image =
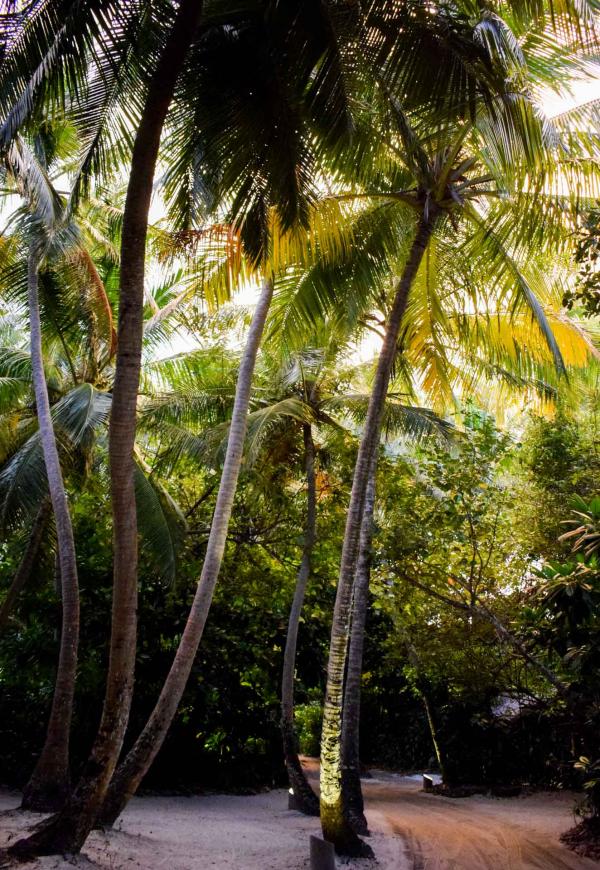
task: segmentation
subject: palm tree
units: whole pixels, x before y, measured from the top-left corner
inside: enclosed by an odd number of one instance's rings
[[[500,100],[495,117],[482,110],[478,122],[464,122],[439,129],[422,144],[399,106],[392,101],[392,111],[403,150],[397,156],[411,172],[412,184],[398,184],[398,174],[388,199],[411,206],[416,213],[415,231],[400,277],[396,283],[356,466],[347,521],[332,631],[323,727],[321,775],[321,816],[324,834],[342,852],[361,852],[362,846],[349,826],[343,802],[340,739],[347,646],[353,585],[367,484],[378,441],[382,412],[412,286],[429,268],[434,239],[458,218],[471,224],[471,237],[465,229],[467,241],[486,251],[492,265],[491,283],[498,289],[509,273],[513,286],[530,307],[548,343],[558,368],[564,367],[557,343],[533,291],[513,253],[517,246],[522,253],[529,243],[535,249],[534,230],[530,230],[528,242],[522,231],[528,221],[532,227],[536,208],[548,228],[548,206],[550,197],[523,191],[526,169],[548,177],[550,163],[557,158],[526,100],[513,98],[508,104]],[[501,190],[509,199],[484,213],[475,204],[496,196]],[[513,222],[517,215],[515,204],[522,210],[514,236],[502,211],[509,200]],[[359,197],[387,199],[372,188]],[[522,118],[512,116],[516,102]],[[502,132],[494,126],[500,120]],[[577,209],[573,197],[570,207]],[[405,326],[410,334],[410,319]],[[510,155],[505,149],[510,142]]]
[[[290,10],[279,6],[252,16],[232,34],[230,27],[215,28],[211,40],[199,47],[198,68],[202,73],[186,83],[199,114],[178,136],[180,148],[172,165],[180,181],[174,182],[172,169],[167,181],[176,213],[188,222],[194,209],[180,207],[190,189],[181,190],[181,179],[189,178],[190,166],[201,151],[208,167],[218,167],[215,197],[232,197],[231,220],[238,231],[250,265],[268,276],[275,264],[282,265],[273,241],[306,224],[313,185],[309,170],[314,160],[315,113],[330,139],[345,133],[346,101],[339,98],[324,104],[314,95],[315,71],[337,53],[336,36],[323,9],[309,10],[309,18],[314,28],[311,40],[297,43],[289,37],[298,30],[305,33],[303,6]],[[252,372],[273,290],[273,279],[263,278],[261,295],[252,321],[238,379],[225,461],[205,560],[188,623],[163,689],[145,728],[117,772],[106,799],[101,818],[106,824],[115,820],[145,774],[161,746],[178,705],[202,635],[218,575],[241,461]],[[254,59],[251,67],[254,77],[249,87],[247,70],[241,80],[237,72],[250,50]],[[326,82],[332,93],[339,87],[339,72],[335,69]],[[273,77],[286,85],[273,92]],[[256,44],[266,49],[257,63]],[[249,115],[239,113],[240,97]],[[216,80],[212,71],[216,60],[220,73]],[[231,65],[224,60],[232,51]],[[279,21],[273,12],[277,11],[284,17]]]
[[[311,336],[310,345],[324,344],[324,350],[306,350],[292,355],[283,368],[273,373],[263,373],[272,395],[261,400],[267,406],[250,414],[251,428],[264,427],[264,420],[288,420],[280,434],[286,440],[294,429],[302,438],[303,463],[306,477],[306,505],[303,547],[288,622],[282,672],[281,721],[284,756],[290,784],[299,810],[309,815],[318,815],[318,802],[302,768],[298,755],[294,719],[294,680],[297,640],[302,610],[317,536],[316,523],[317,519],[314,428],[321,430],[347,428],[363,418],[369,396],[352,390],[342,391],[339,385],[339,373],[334,360],[347,349],[347,342],[340,341],[334,328],[325,326],[320,335]],[[446,424],[426,409],[401,403],[397,396],[392,396],[386,406],[386,430],[389,435],[403,434],[412,438],[447,430]],[[276,435],[271,432],[261,435],[271,449],[276,449]],[[345,379],[352,379],[357,373],[347,370]],[[279,391],[272,389],[280,385]]]
[[[69,740],[73,708],[77,662],[79,631],[79,594],[74,540],[70,514],[53,426],[43,363],[38,285],[39,253],[33,243],[28,260],[28,304],[29,308],[32,374],[40,436],[57,534],[57,548],[61,582],[62,620],[61,640],[56,682],[45,743],[41,754],[23,795],[23,808],[46,811],[60,808],[70,790],[69,763]]]
[[[39,136],[36,144],[43,163],[39,163],[24,139],[19,139],[8,150],[6,158],[8,175],[24,198],[29,215],[26,220],[27,272],[27,298],[30,327],[31,369],[40,440],[57,535],[57,553],[61,579],[62,622],[60,648],[55,687],[44,746],[32,775],[24,791],[23,807],[40,811],[54,810],[63,803],[70,789],[69,760],[69,746],[77,667],[79,631],[79,592],[75,549],[70,512],[57,447],[44,368],[39,297],[39,267],[62,227],[62,204],[47,175],[48,164],[57,156],[46,149]],[[24,582],[41,537],[43,521],[37,524],[16,583]]]
[[[81,780],[61,811],[44,830],[16,843],[11,851],[20,854],[47,854],[79,851],[91,830],[109,784],[125,734],[132,696],[135,655],[137,583],[137,533],[133,452],[135,438],[137,393],[140,376],[147,224],[155,169],[162,130],[186,53],[195,35],[202,7],[192,0],[182,0],[150,82],[134,140],[123,220],[121,247],[120,298],[116,363],[109,433],[109,447],[114,537],[114,567],[113,610],[109,665],[104,706],[99,729]]]
[[[41,349],[33,348],[29,358],[21,351],[19,331],[13,328],[6,339],[13,345],[0,350],[7,385],[20,388],[5,390],[1,410],[8,423],[0,465],[1,516],[4,524],[27,518],[33,509],[38,512],[25,554],[1,613],[5,619],[27,577],[40,545],[47,513],[46,480],[52,493],[56,483],[47,471],[43,474],[37,454],[46,454],[47,433],[40,418],[37,429],[30,418],[28,396],[31,373],[35,390],[36,407],[45,413],[62,440],[52,459],[55,463],[68,458],[68,468],[90,468],[92,454],[100,442],[112,402],[106,389],[110,382],[110,368],[114,347],[111,306],[98,271],[83,242],[79,228],[71,222],[56,228],[42,274],[37,268],[34,281],[30,255],[26,284],[30,302],[35,301],[34,338],[40,335],[38,287],[41,278],[44,309],[47,316],[46,339],[56,344],[59,352],[40,358]],[[173,573],[181,521],[173,501],[145,469],[142,456],[138,452],[134,472],[135,496],[141,531],[151,554],[156,554],[162,575]],[[62,688],[52,707],[48,739],[24,796],[25,808],[59,809],[68,792],[68,765],[64,768],[62,792],[55,786],[56,772],[68,757],[68,737],[73,697]],[[6,236],[5,256],[0,276],[0,286],[6,298],[15,297],[21,287],[19,238],[31,234],[31,223],[17,212],[11,221],[11,233]],[[55,196],[42,168],[32,162],[24,183],[31,185],[35,169],[35,194],[51,204]],[[35,372],[38,365],[52,371],[53,408],[39,399],[39,379]],[[102,208],[95,208],[93,239],[98,254],[110,250],[110,239],[103,236]],[[63,657],[59,662],[59,684],[75,677],[73,666],[64,677]],[[65,617],[76,632],[78,622],[68,608]],[[61,591],[68,596],[70,587],[61,573]],[[57,521],[59,557],[64,538]],[[156,317],[147,332],[156,332]],[[67,743],[59,752],[59,737]],[[163,332],[167,318],[162,316]]]
[[[238,377],[225,458],[204,561],[193,604],[172,665],[154,709],[136,742],[118,768],[107,793],[99,820],[103,824],[112,824],[136,790],[161,746],[177,709],[196,655],[208,614],[224,552],[230,518],[242,459],[247,423],[247,414],[254,366],[273,291],[273,281],[265,280],[246,340]]]
[[[310,577],[312,556],[317,537],[316,521],[317,509],[317,500],[315,466],[315,448],[311,423],[304,423],[302,427],[307,495],[306,500],[306,513],[302,557],[296,580],[293,599],[289,616],[283,662],[281,692],[281,727],[285,762],[291,789],[296,800],[298,809],[308,815],[319,815],[319,802],[302,769],[298,756],[297,741],[294,724],[294,680],[298,631],[307,584]],[[314,400],[314,391],[312,390],[308,401]]]
[[[265,258],[271,204],[277,208],[285,230],[306,213],[306,163],[310,138],[294,107],[300,94],[306,106],[320,110],[324,130],[338,134],[345,104],[338,99],[324,102],[317,91],[339,75],[336,68],[326,71],[333,36],[329,17],[321,12],[311,42],[290,40],[289,28],[271,25],[270,9],[251,10],[236,32],[223,25],[223,15],[218,16],[222,47],[235,46],[234,32],[243,53],[259,44],[266,48],[261,64],[253,62],[243,77],[223,78],[223,68],[232,72],[238,67],[223,64],[222,52],[214,55],[214,39],[195,46],[202,53],[183,79],[179,94],[184,112],[171,114],[175,125],[183,119],[188,129],[209,136],[203,153],[207,167],[218,169],[219,197],[233,193],[233,213],[239,217],[245,245],[256,261]],[[87,835],[122,742],[131,696],[135,631],[135,531],[131,455],[135,425],[135,395],[138,380],[145,228],[160,134],[183,61],[184,50],[194,38],[200,5],[183,0],[148,90],[136,136],[123,225],[119,340],[111,425],[111,466],[115,537],[114,629],[104,714],[87,772],[61,815],[40,834],[15,844],[14,852],[78,850]],[[25,93],[17,98],[1,133],[5,139],[11,137],[22,122],[55,63],[57,42],[74,41],[74,23],[72,15],[58,32],[52,21],[53,44],[41,72],[37,69]],[[241,89],[247,95],[249,69],[257,75],[259,101],[243,124],[235,102]],[[197,99],[199,82],[206,112],[207,95],[216,101],[199,126],[190,109],[190,95]],[[224,111],[235,118],[234,136],[214,124]],[[303,16],[278,6],[292,29],[305,27]],[[296,64],[292,75],[273,75],[273,62]],[[197,148],[185,154],[179,165],[197,163]],[[272,92],[275,79],[291,85],[280,94]],[[273,52],[266,36],[286,43]],[[35,49],[35,39],[25,39],[26,48]],[[258,130],[257,119],[268,121],[266,127]],[[17,47],[17,59],[30,54]],[[204,87],[206,73],[212,81],[211,88]],[[258,189],[255,182],[261,178],[266,184]],[[181,173],[182,181],[190,176],[187,170]],[[311,74],[323,62],[318,76]],[[337,119],[332,125],[332,107]],[[214,77],[215,63],[220,75]]]
[[[357,834],[368,835],[369,831],[364,812],[364,804],[360,780],[360,706],[365,630],[368,607],[376,483],[374,466],[368,478],[359,544],[359,551],[354,584],[349,643],[343,703],[343,713],[341,738],[342,776],[342,790],[346,815],[350,824]]]

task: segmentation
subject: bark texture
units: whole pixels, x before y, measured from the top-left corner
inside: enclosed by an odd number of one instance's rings
[[[342,788],[341,737],[344,679],[352,597],[366,489],[370,469],[379,440],[381,421],[402,320],[411,288],[433,230],[438,212],[434,205],[430,205],[427,215],[423,214],[419,220],[416,233],[403,273],[396,285],[394,298],[379,359],[356,463],[346,525],[332,627],[328,667],[321,747],[321,819],[324,838],[332,842],[338,853],[351,855],[364,854],[370,851],[351,828],[343,811]]]
[[[0,632],[5,628],[19,596],[21,592],[28,582],[32,574],[40,548],[51,510],[51,502],[47,499],[41,505],[34,519],[24,552],[12,582],[0,607]]]
[[[225,459],[203,566],[192,607],[174,660],[155,707],[138,739],[119,767],[107,793],[98,821],[103,827],[112,825],[138,787],[163,743],[182,696],[198,649],[212,600],[223,556],[242,458],[247,426],[247,416],[254,366],[273,292],[273,283],[269,280],[264,283],[249,331],[239,371]]]
[[[141,364],[145,260],[148,217],[161,134],[180,70],[199,23],[202,3],[197,0],[181,0],[174,23],[148,88],[140,122],[134,141],[122,227],[118,342],[109,433],[109,451],[113,524],[113,593],[110,653],[105,698],[99,730],[79,783],[62,810],[28,838],[14,843],[9,852],[18,855],[79,853],[94,824],[120,753],[128,719],[133,689],[136,636],[137,582],[137,531],[133,453],[135,439],[137,395]]]
[[[376,453],[366,488],[364,509],[359,542],[359,551],[353,596],[351,624],[344,694],[342,726],[342,794],[344,811],[349,823],[357,834],[369,835],[367,822],[364,812],[364,805],[360,777],[360,721],[361,687],[365,630],[368,607],[370,576],[372,554],[373,518],[375,499],[376,473]]]
[[[312,556],[316,540],[316,502],[315,455],[311,424],[303,424],[305,471],[307,490],[306,517],[302,557],[289,616],[282,672],[281,725],[285,764],[290,784],[300,810],[307,815],[319,815],[319,801],[304,773],[298,756],[297,739],[294,722],[294,680],[298,631],[308,581],[310,576]]]
[[[28,301],[30,320],[30,333],[32,376],[40,436],[57,535],[57,551],[62,579],[62,617],[59,656],[54,692],[44,746],[33,772],[24,790],[22,808],[42,812],[56,810],[62,806],[70,791],[69,760],[69,744],[77,667],[79,628],[79,593],[75,549],[71,520],[52,420],[43,362],[38,285],[38,255],[32,248],[28,261]]]

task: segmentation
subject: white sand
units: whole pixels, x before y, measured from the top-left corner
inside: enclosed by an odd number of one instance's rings
[[[309,834],[320,834],[319,821],[287,810],[287,793],[283,789],[264,794],[249,796],[214,795],[194,797],[146,797],[133,799],[113,832],[107,833],[94,832],[86,844],[83,854],[78,859],[46,858],[17,866],[25,868],[33,867],[56,870],[73,866],[111,870],[206,870],[298,870],[309,867]],[[0,847],[13,843],[18,834],[41,818],[31,813],[5,813],[0,813]],[[367,861],[367,867],[400,868],[398,862],[389,863],[385,856],[395,856],[397,841],[378,834],[373,843],[379,858],[377,865]],[[19,796],[0,792],[0,812],[18,806]],[[365,862],[353,862],[352,866],[365,866]]]

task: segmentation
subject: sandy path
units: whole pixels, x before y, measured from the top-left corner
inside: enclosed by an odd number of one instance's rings
[[[47,870],[77,866],[107,870],[235,870],[299,870],[308,866],[308,834],[319,832],[318,820],[287,811],[287,793],[279,790],[254,796],[212,795],[192,797],[146,797],[133,799],[111,834],[94,832],[86,844],[83,855],[79,859],[46,858],[20,866]],[[0,792],[0,848],[15,839],[17,834],[36,822],[41,817],[30,814],[5,812],[18,804],[18,796]]]
[[[426,794],[420,789],[420,783],[407,778],[389,777],[364,782],[368,819],[375,830],[382,829],[402,838],[405,844],[405,855],[411,870],[581,870],[599,867],[598,863],[578,857],[564,847],[558,840],[559,834],[573,824],[572,810],[574,799],[572,794],[545,793],[510,799],[501,799],[479,796],[457,800]]]

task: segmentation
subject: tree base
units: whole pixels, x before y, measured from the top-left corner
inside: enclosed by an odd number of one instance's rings
[[[560,837],[561,842],[578,855],[596,860],[600,860],[600,817],[592,817],[584,820],[574,827],[563,833]]]
[[[318,798],[307,779],[299,760],[298,756],[290,753],[286,757],[286,767],[291,788],[290,800],[290,804],[289,808],[299,811],[308,816],[318,817],[320,813],[320,803]],[[292,798],[294,803],[293,808],[291,805]]]
[[[371,860],[375,860],[375,855],[371,846],[356,836],[354,841],[337,844],[334,844],[336,854],[343,857],[360,858]]]
[[[22,810],[39,813],[54,813],[60,811],[66,803],[71,793],[71,782],[68,776],[54,776],[41,773],[41,776],[35,771],[24,789],[21,805]]]
[[[358,836],[364,836],[369,837],[370,833],[365,815],[359,812],[349,811],[347,816],[349,825]]]
[[[21,810],[37,813],[55,813],[61,810],[65,804],[69,796],[69,789],[58,792],[54,791],[50,792],[40,792],[33,794],[24,794],[20,807]]]

